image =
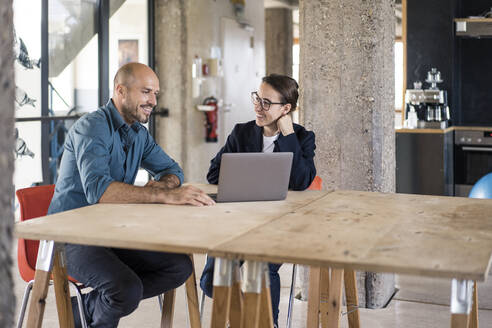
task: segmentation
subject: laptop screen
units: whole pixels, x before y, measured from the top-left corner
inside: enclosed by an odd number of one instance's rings
[[[285,199],[287,194],[292,164],[293,152],[275,152],[273,153],[223,153],[221,161],[217,199],[217,202],[257,201],[278,200]]]

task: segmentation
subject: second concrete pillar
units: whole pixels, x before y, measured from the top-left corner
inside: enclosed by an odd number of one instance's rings
[[[394,117],[394,61],[393,56],[395,16],[392,0],[344,0],[322,1],[300,0],[300,50],[301,120],[307,128],[316,132],[316,161],[318,173],[323,179],[325,189],[346,189],[370,191],[395,192]],[[362,306],[373,308],[384,306],[394,292],[394,275],[368,273],[359,275],[359,295]]]

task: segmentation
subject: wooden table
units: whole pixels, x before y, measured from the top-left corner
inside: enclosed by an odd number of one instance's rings
[[[354,303],[355,286],[347,284],[354,282],[354,270],[403,273],[453,279],[452,327],[466,327],[471,307],[472,281],[484,281],[488,273],[492,249],[492,200],[342,191],[330,193],[319,191],[289,192],[287,200],[278,202],[224,203],[211,207],[200,207],[161,205],[126,205],[100,204],[16,224],[15,230],[16,236],[28,239],[51,240],[55,246],[63,242],[184,253],[209,253],[217,257],[214,281],[214,303],[212,327],[222,327],[229,314],[238,316],[237,310],[241,308],[242,327],[255,327],[260,316],[267,318],[270,312],[267,288],[264,279],[265,262],[290,262],[313,266],[309,301],[308,326],[315,327],[318,323],[320,293],[326,290],[330,299],[327,322],[333,326],[338,325],[340,310],[342,280],[346,279],[347,304]],[[38,262],[34,290],[42,290],[47,282],[46,277],[51,269],[53,255],[63,254],[52,250]],[[238,301],[235,276],[238,258],[247,260],[243,282],[244,304]],[[28,327],[40,327],[44,308],[43,303],[31,301]],[[325,288],[322,276],[331,267],[330,289]],[[348,317],[352,327],[358,326],[358,311]],[[62,302],[58,312],[67,311],[71,316],[71,308]],[[55,267],[64,268],[57,264],[55,255]],[[40,292],[37,299],[43,299]]]
[[[221,203],[211,207],[178,206],[154,204],[98,204],[15,224],[15,234],[18,238],[41,240],[35,279],[28,317],[28,327],[41,327],[49,277],[52,269],[55,276],[55,292],[59,288],[63,293],[57,296],[57,306],[61,327],[72,327],[73,323],[65,270],[62,264],[64,255],[63,242],[110,247],[117,247],[188,254],[199,253],[206,253],[218,245],[226,242],[308,204],[326,195],[325,191],[307,191],[305,192],[289,192],[287,199],[283,201],[265,202]],[[216,192],[216,186],[204,185],[196,185],[208,192]],[[196,322],[196,315],[189,321]]]
[[[211,255],[228,259],[239,259],[262,262],[284,262],[304,264],[314,267],[332,268],[332,280],[330,286],[328,316],[332,327],[338,327],[343,269],[352,274],[352,270],[383,272],[388,272],[453,279],[451,307],[452,317],[452,327],[467,327],[468,316],[472,303],[472,281],[485,281],[489,271],[492,249],[492,200],[462,198],[349,191],[336,191],[266,224],[218,246],[211,251]],[[318,270],[318,279],[311,282],[310,293],[314,292],[314,298],[310,297],[307,327],[317,327],[318,321],[320,276]],[[473,312],[472,327],[479,314]],[[358,321],[358,318],[348,316],[349,320]]]

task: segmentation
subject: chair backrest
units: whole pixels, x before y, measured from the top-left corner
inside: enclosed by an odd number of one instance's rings
[[[322,188],[322,181],[321,177],[317,176],[315,176],[314,180],[308,188],[308,190],[321,190]]]
[[[492,173],[489,173],[478,180],[473,187],[470,192],[469,195],[470,198],[479,198],[488,199],[492,198]]]
[[[19,201],[20,211],[20,221],[23,221],[39,217],[46,215],[54,193],[55,185],[44,185],[16,190],[16,194]],[[39,244],[39,241],[19,239],[18,242],[18,266],[21,277],[27,282],[34,278],[35,268]]]

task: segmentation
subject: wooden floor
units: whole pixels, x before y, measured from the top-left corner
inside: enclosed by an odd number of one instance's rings
[[[396,327],[403,328],[431,328],[449,327],[449,303],[450,281],[446,280],[423,278],[407,276],[398,276],[397,280],[399,291],[387,308],[378,310],[361,309],[361,316],[362,328],[392,328]],[[122,319],[119,327],[126,328],[155,328],[159,327],[160,318],[157,299],[153,298],[142,302],[137,310],[129,316]],[[492,276],[488,282],[479,285],[479,319],[481,328],[492,328]],[[282,283],[280,312],[279,323],[280,327],[285,327],[291,269],[291,265],[283,265],[280,271]],[[177,299],[174,326],[178,328],[187,328],[187,321],[185,303],[184,288],[179,288],[177,294]],[[43,327],[58,327],[53,290],[50,288],[48,301],[45,314]],[[307,302],[296,300],[294,308],[294,327],[305,327],[305,315],[307,307]],[[24,289],[26,284],[21,279],[17,271],[17,263],[15,263],[14,275],[17,304],[21,301]],[[205,310],[205,322],[204,327],[209,327],[209,323],[212,300],[207,299]],[[196,256],[197,275],[199,279],[205,261],[204,256]],[[342,318],[342,327],[347,327],[346,318]],[[16,259],[16,255],[12,257]]]

